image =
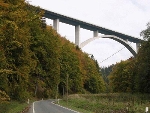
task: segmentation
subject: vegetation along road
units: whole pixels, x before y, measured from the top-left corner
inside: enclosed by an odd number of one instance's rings
[[[65,108],[60,106],[56,104],[54,104],[54,100],[40,100],[42,101],[37,101],[33,103],[32,107],[30,108],[28,113],[78,113],[78,112]]]

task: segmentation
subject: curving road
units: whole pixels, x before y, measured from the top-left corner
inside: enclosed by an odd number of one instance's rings
[[[42,101],[37,101],[32,104],[31,108],[30,108],[28,113],[80,113],[66,108],[65,108],[53,103],[54,100],[40,100]]]

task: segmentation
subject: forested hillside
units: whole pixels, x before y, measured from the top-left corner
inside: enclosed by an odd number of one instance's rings
[[[61,37],[51,26],[46,25],[45,21],[43,17],[44,12],[37,7],[33,7],[23,0],[0,0],[0,102],[13,99],[15,100],[24,101],[28,99],[33,97],[42,98],[55,98],[59,96],[63,96],[67,91],[67,86],[69,94],[82,93],[82,94],[87,93],[115,92],[144,93],[150,93],[150,24],[147,25],[147,29],[142,31],[141,34],[145,40],[142,44],[136,57],[116,64],[108,69],[100,69],[97,62],[93,57],[91,58],[87,53],[83,53],[81,49],[74,44],[69,42],[65,37]],[[112,70],[111,74],[108,70]],[[102,77],[101,70],[104,76]]]
[[[24,101],[28,98],[36,97],[41,98],[53,98],[57,96],[61,96],[66,92],[67,78],[68,80],[68,86],[69,94],[78,93],[99,93],[104,91],[105,87],[104,82],[100,73],[97,65],[97,61],[89,57],[88,54],[84,53],[77,47],[64,38],[59,35],[51,26],[47,26],[45,22],[42,17],[44,12],[37,8],[31,6],[23,0],[1,0],[0,3],[0,101],[3,100],[3,101],[13,99],[21,101]]]
[[[110,74],[109,78],[110,82],[110,84],[109,84],[113,92],[123,92],[140,93],[150,93],[150,23],[147,24],[147,29],[146,29],[141,32],[141,36],[143,36],[144,42],[143,41],[136,57],[134,58],[129,59],[116,64],[113,68],[113,70]]]

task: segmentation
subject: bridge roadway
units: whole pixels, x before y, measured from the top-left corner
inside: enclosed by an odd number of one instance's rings
[[[50,11],[49,11],[45,9],[41,9],[45,11],[44,17],[55,20],[55,19],[59,19],[60,23],[61,22],[75,26],[81,25],[80,26],[80,27],[88,30],[94,31],[98,31],[100,33],[107,35],[113,35],[118,37],[124,40],[127,40],[131,42],[138,43],[142,42],[142,40],[134,37],[132,36],[131,36],[121,33],[108,29],[107,29],[103,27],[102,27],[89,23],[76,19],[66,16]]]

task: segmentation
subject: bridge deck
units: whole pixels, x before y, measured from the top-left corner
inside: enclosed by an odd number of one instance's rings
[[[118,37],[124,39],[122,40],[127,40],[131,42],[138,43],[139,43],[143,40],[134,37],[132,36],[131,36],[121,33],[108,29],[104,28],[105,27],[102,27],[89,23],[79,20],[66,16],[50,11],[43,9],[41,9],[45,11],[44,17],[45,16],[46,18],[53,19],[59,19],[60,23],[61,22],[75,26],[80,25],[80,27],[88,30],[94,31],[98,31],[100,33],[107,35],[114,35]]]

